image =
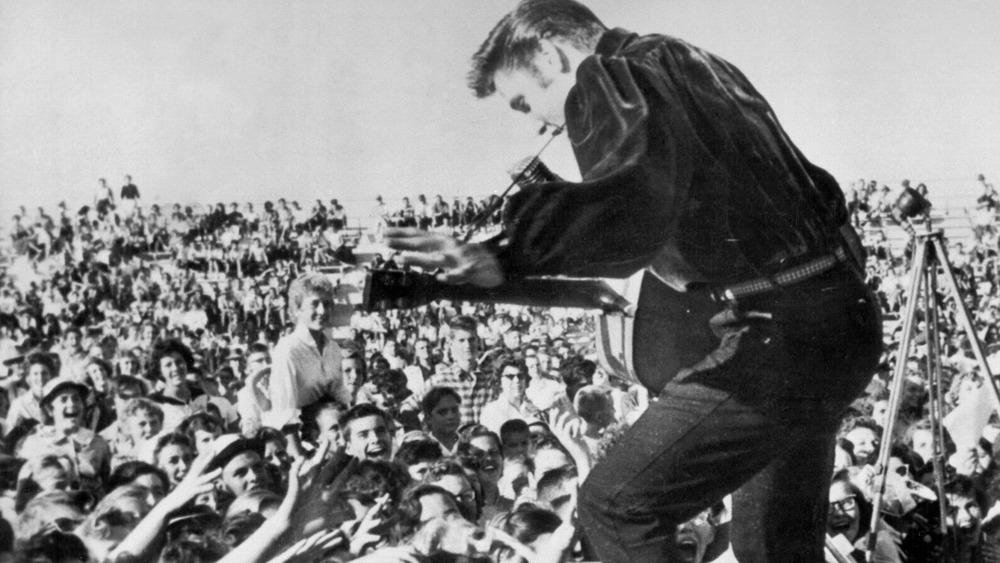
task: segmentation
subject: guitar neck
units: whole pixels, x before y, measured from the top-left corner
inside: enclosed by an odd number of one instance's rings
[[[563,307],[601,310],[607,313],[617,313],[631,315],[634,309],[633,305],[602,280],[562,278],[528,278],[512,280],[493,288],[484,288],[476,286],[443,284],[435,280],[431,275],[408,272],[405,279],[397,279],[390,292],[378,289],[379,282],[375,278],[383,272],[369,272],[365,293],[365,304],[368,311],[421,306],[432,300],[468,301],[481,303],[510,304],[548,308]]]

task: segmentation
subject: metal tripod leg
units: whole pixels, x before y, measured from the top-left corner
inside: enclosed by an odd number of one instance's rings
[[[881,519],[881,512],[887,479],[887,471],[891,448],[891,432],[896,423],[900,406],[905,375],[906,363],[913,337],[913,329],[916,318],[920,290],[924,279],[924,271],[930,246],[927,240],[914,241],[914,258],[911,273],[908,297],[903,322],[903,332],[892,382],[887,410],[884,431],[875,470],[881,474],[874,495],[868,549],[869,553],[874,550],[877,533]]]
[[[933,238],[934,245],[939,260],[943,266],[944,276],[952,293],[956,299],[958,316],[969,340],[980,368],[982,377],[988,382],[993,392],[994,406],[1000,411],[1000,389],[994,379],[990,369],[981,343],[976,332],[967,306],[960,291],[950,262],[948,258],[940,236]]]
[[[929,401],[931,420],[931,431],[934,438],[932,463],[935,479],[935,485],[939,498],[944,499],[944,463],[945,448],[943,420],[944,412],[942,372],[941,367],[940,328],[938,310],[936,305],[937,291],[937,256],[934,248],[928,248],[929,254],[927,264],[924,270],[925,282],[924,308],[925,312],[927,356],[926,363],[930,396]],[[947,537],[947,510],[944,502],[939,502],[939,530],[943,537]]]

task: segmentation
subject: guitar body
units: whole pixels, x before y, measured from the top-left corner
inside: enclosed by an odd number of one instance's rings
[[[722,308],[704,292],[681,293],[674,290],[646,270],[616,285],[615,289],[623,293],[625,298],[638,303],[634,316],[604,315],[597,317],[597,338],[598,358],[603,369],[622,379],[643,385],[655,395],[683,368],[695,364],[718,346],[719,340],[711,330],[709,320]]]
[[[682,368],[695,364],[719,346],[720,340],[710,329],[709,320],[723,308],[704,291],[680,293],[663,283],[647,271],[643,276],[636,313],[633,318],[623,318],[623,322],[632,322],[632,368],[637,380],[657,395],[669,380],[673,379]]]

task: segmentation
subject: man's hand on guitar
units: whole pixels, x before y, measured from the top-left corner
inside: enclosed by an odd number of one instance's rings
[[[436,277],[441,283],[458,284],[466,283],[481,287],[496,287],[504,282],[503,272],[495,256],[480,244],[463,242],[453,237],[414,228],[388,228],[384,234],[385,242],[390,248],[402,251],[402,259],[406,264],[419,267],[427,271],[442,270]]]

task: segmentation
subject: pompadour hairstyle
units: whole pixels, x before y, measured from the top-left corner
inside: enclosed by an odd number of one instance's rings
[[[575,47],[582,50],[592,50],[600,37],[607,29],[588,7],[573,0],[522,0],[516,8],[501,19],[472,57],[472,67],[468,75],[468,85],[479,98],[488,97],[496,91],[494,76],[497,71],[519,68],[529,68],[533,57],[540,47],[540,40],[558,38],[569,42]]]

